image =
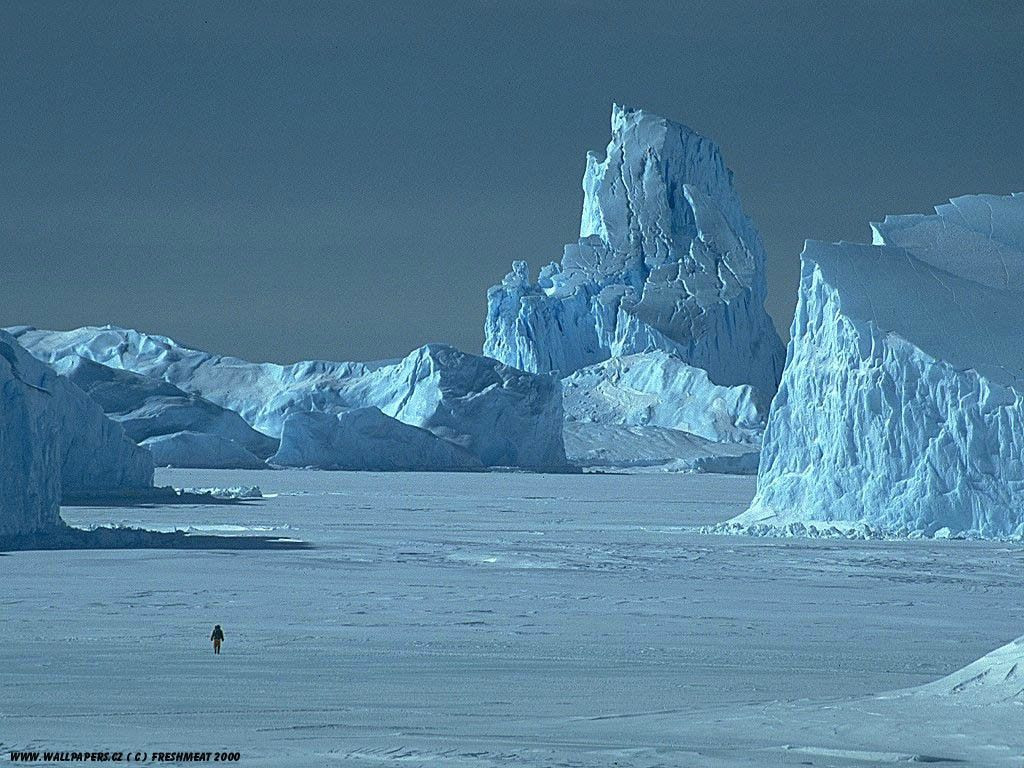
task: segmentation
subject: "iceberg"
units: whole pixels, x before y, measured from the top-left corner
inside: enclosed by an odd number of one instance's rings
[[[286,418],[293,413],[316,411],[335,415],[358,408],[374,407],[403,423],[426,430],[470,453],[484,466],[509,466],[536,469],[561,469],[567,466],[562,438],[562,405],[559,381],[550,375],[521,371],[492,359],[471,355],[445,345],[430,344],[415,350],[402,360],[367,363],[309,361],[286,365],[249,362],[238,358],[215,355],[184,346],[168,338],[110,326],[61,331],[48,331],[25,327],[12,329],[20,342],[39,359],[54,366],[69,358],[80,358],[166,382],[240,415],[252,428],[272,438],[281,437]]]
[[[583,181],[584,199],[579,242],[565,246],[562,261],[543,267],[534,282],[524,261],[517,261],[502,283],[489,289],[484,353],[517,368],[537,372],[556,371],[561,377],[610,358],[660,350],[706,372],[711,382],[722,386],[751,385],[766,404],[774,394],[783,365],[783,346],[763,305],[765,295],[764,250],[758,233],[742,209],[729,172],[715,143],[686,127],[644,111],[614,106],[611,119],[612,137],[603,160],[590,152]]]
[[[0,333],[0,385],[2,389],[2,409],[0,415],[0,537],[30,534],[58,528],[63,525],[59,514],[60,492],[60,436],[57,419],[53,411],[54,399],[52,391],[44,386],[46,377],[43,366],[32,360],[26,371],[14,341],[6,334]]]
[[[205,468],[259,468],[277,448],[277,440],[253,429],[237,414],[193,394],[187,393],[172,384],[128,371],[111,368],[82,357],[69,356],[54,362],[54,369],[74,383],[100,405],[106,415],[121,424],[129,438],[151,451],[158,466]]]
[[[594,423],[566,422],[564,436],[566,453],[570,461],[585,470],[593,471],[638,472],[693,472],[753,475],[757,473],[759,450],[757,445],[716,442],[680,430],[654,426],[637,426]]]
[[[676,471],[756,474],[758,464],[758,453],[767,415],[768,404],[756,389],[748,385],[725,386],[713,384],[704,370],[690,366],[671,353],[654,351],[610,359],[581,369],[562,379],[565,418],[564,437],[568,460],[590,470]]]
[[[100,407],[76,386],[27,353],[10,334],[0,331],[0,384],[3,396],[0,406],[0,536],[15,536],[40,533],[63,528],[58,508],[62,498],[86,495],[131,493],[152,488],[153,465],[149,454],[127,438],[119,425],[105,417]]]
[[[562,379],[564,413],[567,422],[644,427],[649,426],[678,430],[715,442],[759,444],[765,425],[768,405],[750,385],[723,386],[714,384],[705,370],[688,365],[670,353],[657,351],[610,359],[581,369]]]
[[[873,245],[808,241],[803,252],[800,289],[785,371],[768,419],[755,497],[749,510],[734,520],[734,528],[768,532],[811,521],[828,521],[843,528],[858,524],[882,535],[1017,537],[1024,535],[1024,348],[1021,344],[1020,308],[1024,289],[1024,194],[967,196],[937,207],[933,215],[890,217],[873,226]]]
[[[265,461],[254,455],[237,442],[212,433],[202,433],[186,430],[177,432],[158,435],[144,439],[138,444],[151,453],[155,465],[163,467],[179,467],[225,469],[257,469],[266,468]]]
[[[480,461],[470,452],[421,428],[406,424],[382,413],[377,407],[365,407],[334,414],[319,412],[296,412],[286,416],[282,430],[280,448],[270,461],[272,465],[340,470],[403,471],[483,469]]]

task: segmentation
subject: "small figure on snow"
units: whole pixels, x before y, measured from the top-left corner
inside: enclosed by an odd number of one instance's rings
[[[222,641],[224,640],[224,634],[221,627],[218,623],[214,628],[211,637],[213,644],[214,653],[219,655]]]

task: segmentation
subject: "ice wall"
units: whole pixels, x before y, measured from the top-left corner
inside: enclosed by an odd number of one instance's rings
[[[16,344],[10,336],[0,332],[0,393],[2,397],[0,413],[0,537],[33,533],[62,526],[59,514],[60,490],[60,438],[51,389],[45,387],[45,378],[40,371],[44,366],[32,360],[27,369],[22,365]]]
[[[105,417],[100,407],[80,389],[26,352],[10,334],[0,331],[0,384],[3,398],[0,402],[0,535],[17,535],[38,532],[61,525],[58,507],[61,497],[141,491],[152,486],[153,466],[150,455],[127,438],[120,426]]]
[[[545,266],[534,283],[524,262],[514,262],[511,274],[489,291],[484,353],[523,370],[569,373],[612,357],[654,350],[670,352],[689,365],[706,370],[712,382],[721,385],[751,384],[769,399],[776,389],[783,362],[783,346],[765,310],[764,252],[758,233],[744,213],[717,145],[682,125],[643,111],[615,106],[612,113],[612,138],[603,160],[589,153],[583,184],[584,200],[579,242],[565,247],[562,261]]]
[[[807,243],[803,254],[800,290],[786,366],[765,434],[756,498],[735,524],[765,530],[817,521],[861,523],[883,532],[934,535],[1021,536],[1024,532],[1024,362],[1021,278],[1024,267],[1024,196],[978,196],[958,198],[929,216],[893,217],[875,226],[875,245]]]

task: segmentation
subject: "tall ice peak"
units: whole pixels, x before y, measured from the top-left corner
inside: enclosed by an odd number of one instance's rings
[[[532,371],[557,371],[563,375],[612,357],[657,350],[673,353],[686,363],[706,370],[714,383],[728,386],[750,383],[769,398],[776,388],[783,361],[783,346],[763,306],[765,290],[763,245],[755,227],[744,213],[718,146],[713,141],[682,125],[642,110],[612,106],[612,136],[603,158],[588,152],[579,242],[565,246],[562,260],[542,268],[536,283],[531,282],[525,262],[515,263],[513,273],[489,291],[484,353],[516,367]]]

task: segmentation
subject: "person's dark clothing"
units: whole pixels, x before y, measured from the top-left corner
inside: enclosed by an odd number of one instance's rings
[[[219,625],[216,625],[213,630],[211,637],[213,644],[214,653],[218,655],[220,654],[220,650],[221,644],[224,639],[224,635],[223,631]]]

